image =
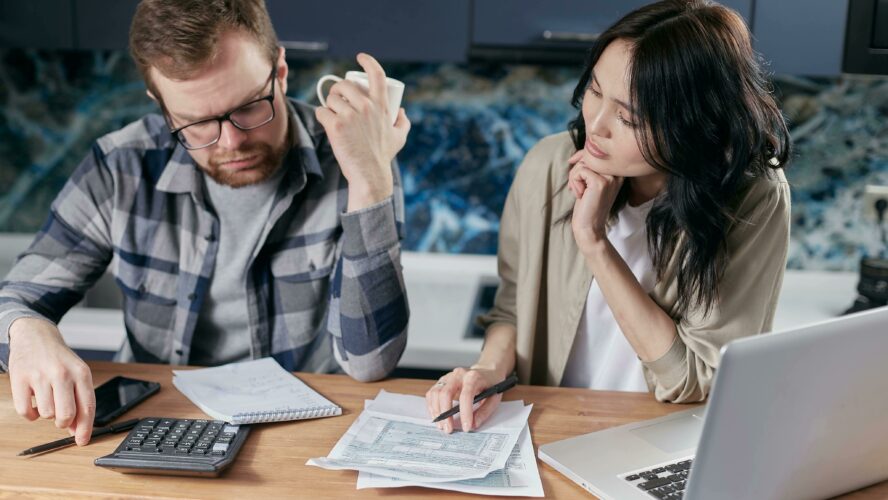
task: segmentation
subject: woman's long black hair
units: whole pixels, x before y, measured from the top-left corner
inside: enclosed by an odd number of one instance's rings
[[[598,38],[589,54],[585,69],[572,97],[572,104],[581,111],[568,127],[577,150],[583,148],[586,139],[582,103],[594,66],[609,43],[618,39],[631,43],[630,98],[636,113],[636,137],[645,161],[668,175],[665,190],[655,199],[646,221],[649,247],[659,282],[669,272],[677,275],[678,295],[674,313],[682,317],[692,305],[700,305],[707,314],[718,300],[718,285],[724,271],[726,236],[733,219],[732,208],[752,179],[765,175],[769,169],[785,166],[792,150],[787,127],[751,44],[749,32],[741,16],[729,9],[704,0],[667,0],[648,5],[626,15]],[[615,216],[626,203],[629,184],[625,182],[610,215]],[[678,266],[668,272],[667,267],[674,256]]]

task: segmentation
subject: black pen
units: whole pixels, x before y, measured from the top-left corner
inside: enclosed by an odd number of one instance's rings
[[[70,437],[33,447],[19,453],[18,456],[35,454],[68,446],[76,443],[75,436]],[[106,434],[126,431],[133,428],[141,419],[136,418],[119,423],[93,429],[90,437],[93,438]]]
[[[486,398],[503,392],[513,387],[517,384],[518,380],[517,376],[513,374],[503,381],[488,388],[474,397],[473,404],[474,404]],[[460,411],[460,406],[458,405],[442,413],[432,421],[433,423],[441,421],[454,415]]]

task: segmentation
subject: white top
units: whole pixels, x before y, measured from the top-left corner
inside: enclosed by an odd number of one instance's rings
[[[647,392],[648,388],[644,378],[641,362],[619,327],[598,285],[597,279],[593,279],[587,298],[585,309],[569,356],[562,381],[562,386],[605,390]],[[626,263],[645,291],[649,293],[653,290],[656,278],[648,248],[645,220],[654,200],[650,201],[636,207],[627,205],[619,212],[617,221],[608,230],[608,237],[612,245]]]

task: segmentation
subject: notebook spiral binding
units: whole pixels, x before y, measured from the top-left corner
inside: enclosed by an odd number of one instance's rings
[[[317,406],[298,410],[280,410],[238,413],[233,416],[233,423],[238,424],[246,424],[281,421],[292,420],[299,420],[341,415],[341,408],[334,406]]]

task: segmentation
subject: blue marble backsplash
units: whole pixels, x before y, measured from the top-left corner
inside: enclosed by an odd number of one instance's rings
[[[415,251],[495,254],[499,215],[514,172],[527,150],[543,136],[564,130],[576,111],[568,103],[581,67],[473,63],[468,65],[388,64],[386,72],[408,84],[403,103],[414,126],[399,159],[405,191],[407,214],[407,249]],[[0,50],[0,232],[35,232],[41,225],[51,202],[96,138],[156,110],[126,51],[69,52]],[[861,256],[888,256],[888,250],[881,244],[875,222],[863,218],[862,195],[865,184],[888,185],[888,78],[850,76],[836,79],[806,79],[777,76],[776,85],[796,142],[796,156],[787,176],[792,184],[793,220],[789,267],[799,269],[856,270]],[[291,61],[289,95],[316,103],[314,84],[323,73],[341,74],[357,65],[348,61]]]

